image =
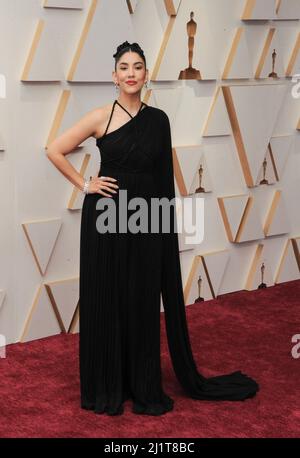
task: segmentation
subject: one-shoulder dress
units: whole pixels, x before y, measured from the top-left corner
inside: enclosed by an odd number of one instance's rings
[[[110,415],[123,414],[125,400],[132,399],[132,412],[137,414],[160,415],[172,410],[175,401],[163,391],[160,348],[160,332],[161,296],[164,309],[168,346],[175,374],[188,397],[200,400],[225,400],[240,401],[254,396],[259,388],[256,381],[240,371],[206,378],[197,369],[192,353],[187,324],[182,282],[176,216],[176,211],[171,209],[171,227],[169,232],[164,232],[161,227],[157,232],[130,231],[122,229],[118,210],[121,206],[121,194],[127,192],[127,202],[135,203],[135,198],[143,198],[148,203],[154,198],[174,199],[175,195],[170,122],[167,114],[162,109],[142,103],[138,112],[134,117],[115,99],[104,135],[96,140],[101,156],[99,175],[116,178],[120,190],[109,198],[97,193],[85,195],[82,208],[80,238],[79,323],[80,408]],[[100,199],[113,200],[115,205],[115,230],[98,232],[96,220],[108,209],[103,205],[99,207]],[[115,130],[107,131],[117,104],[128,113],[128,121]],[[128,222],[140,207],[128,206]],[[151,228],[151,215],[149,210],[148,229]]]

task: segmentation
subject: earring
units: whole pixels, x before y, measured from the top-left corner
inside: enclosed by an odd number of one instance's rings
[[[146,81],[144,85],[147,89],[148,87],[148,82]]]
[[[115,85],[116,92],[118,92],[119,86],[116,82]]]

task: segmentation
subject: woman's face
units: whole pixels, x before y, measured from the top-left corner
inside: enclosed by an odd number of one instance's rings
[[[123,91],[129,94],[140,92],[144,84],[147,80],[148,71],[145,69],[145,65],[143,60],[138,53],[132,51],[128,51],[121,56],[117,63],[116,71],[114,73],[114,81],[119,85],[120,91]],[[134,81],[136,84],[128,84],[129,81]]]

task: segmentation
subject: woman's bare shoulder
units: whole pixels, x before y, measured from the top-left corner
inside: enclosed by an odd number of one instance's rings
[[[108,121],[113,105],[113,103],[108,103],[108,104],[98,107],[96,107],[93,111],[93,112],[95,119],[95,123],[96,127],[94,137],[98,138],[102,136],[105,129],[106,124]]]

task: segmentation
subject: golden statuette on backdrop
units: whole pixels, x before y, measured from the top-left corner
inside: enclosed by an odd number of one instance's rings
[[[278,76],[276,72],[275,71],[275,66],[277,54],[276,55],[276,51],[275,48],[272,54],[272,72],[268,75],[269,77],[278,78]]]
[[[266,264],[262,263],[261,268],[261,283],[258,287],[258,289],[266,288],[267,286],[265,282],[264,284],[264,277],[265,265]]]
[[[267,179],[266,180],[266,176],[267,162],[266,157],[263,162],[263,178],[260,182],[260,185],[266,184],[268,185],[269,183]]]
[[[203,172],[203,167],[201,163],[199,170],[198,168],[199,180],[199,187],[197,188],[195,192],[198,193],[200,193],[205,192],[205,188],[201,186],[202,182]]]
[[[198,282],[198,292],[199,296],[198,297],[194,302],[195,303],[204,301],[204,299],[205,298],[201,297],[201,292],[202,280],[201,275],[199,275]]]
[[[181,71],[180,72],[178,80],[187,79],[202,79],[201,76],[200,71],[192,67],[193,56],[194,44],[194,38],[196,34],[197,26],[197,25],[193,18],[194,16],[194,12],[190,12],[190,20],[187,24],[188,46],[188,58],[189,66],[185,69]]]

